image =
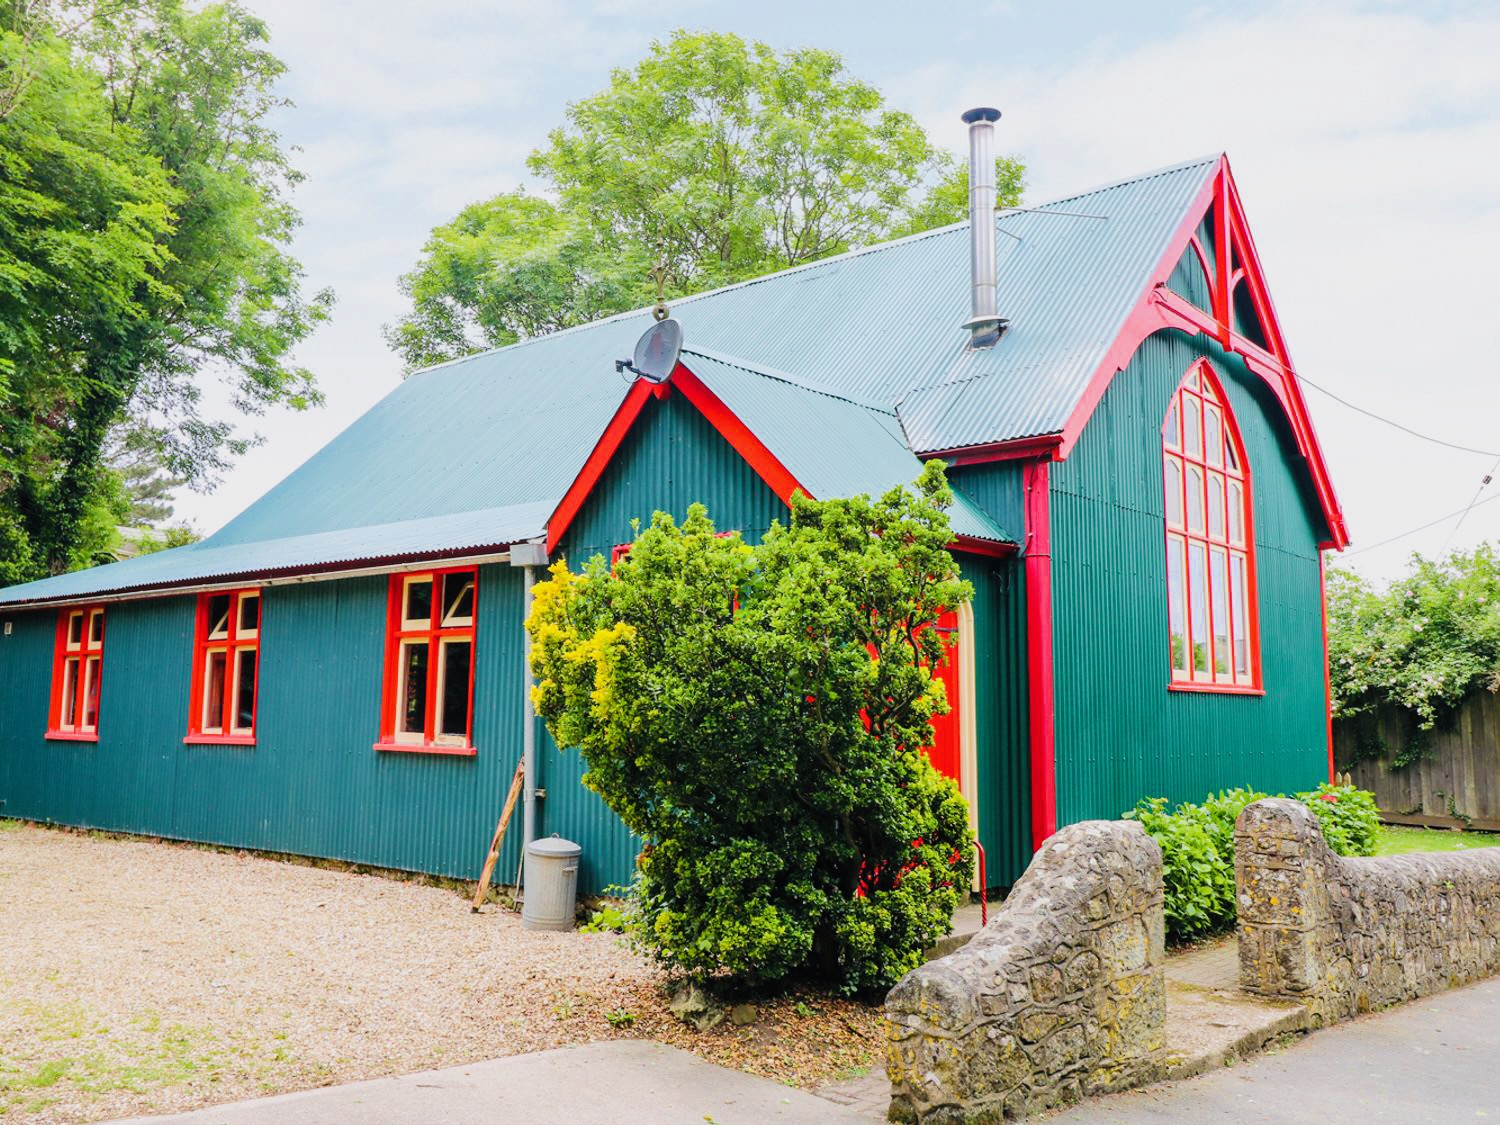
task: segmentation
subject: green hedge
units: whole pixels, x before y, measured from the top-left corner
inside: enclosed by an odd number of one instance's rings
[[[1168,813],[1166,798],[1144,799],[1124,817],[1138,821],[1162,848],[1164,864],[1165,911],[1168,936],[1176,941],[1201,937],[1231,927],[1235,921],[1234,825],[1243,807],[1268,795],[1239,787],[1212,795],[1199,804],[1183,803]],[[1315,790],[1296,795],[1316,813],[1331,849],[1342,855],[1373,855],[1378,831],[1378,813],[1373,793],[1352,787],[1324,784]]]

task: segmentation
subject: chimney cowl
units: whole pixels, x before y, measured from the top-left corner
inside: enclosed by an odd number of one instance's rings
[[[962,119],[969,127],[969,194],[971,237],[971,317],[963,326],[971,333],[970,347],[975,349],[993,347],[1006,328],[1007,320],[998,315],[996,295],[997,279],[996,270],[994,218],[996,200],[995,159],[993,153],[994,122],[1001,117],[1000,110],[989,107],[978,107],[963,113]]]

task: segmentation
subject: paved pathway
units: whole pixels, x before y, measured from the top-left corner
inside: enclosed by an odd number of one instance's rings
[[[786,1125],[868,1125],[870,1118],[805,1092],[711,1064],[681,1050],[646,1041],[613,1041],[522,1055],[465,1066],[238,1103],[175,1116],[134,1119],[135,1125],[428,1125],[496,1125],[505,1121],[538,1125],[753,1125],[764,1122]]]
[[[1500,1120],[1500,978],[1318,1031],[1289,1047],[1195,1079],[1097,1099],[1047,1119],[1047,1125],[1207,1125],[1250,1122],[1283,1125],[1355,1125]]]

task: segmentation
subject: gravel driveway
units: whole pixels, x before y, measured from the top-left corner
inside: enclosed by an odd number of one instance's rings
[[[648,1037],[689,1049],[711,1060],[806,1086],[873,1063],[880,1049],[878,1015],[869,1008],[824,997],[788,997],[762,1005],[755,1024],[694,1034],[664,1011],[657,972],[609,935],[531,933],[508,911],[493,906],[476,916],[453,890],[177,844],[91,835],[0,821],[0,1121],[71,1122],[166,1111],[610,1038]]]

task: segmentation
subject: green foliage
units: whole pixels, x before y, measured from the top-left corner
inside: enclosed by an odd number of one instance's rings
[[[474,204],[433,232],[416,267],[401,280],[413,308],[384,333],[409,370],[649,303],[656,293],[647,270],[664,262],[668,297],[697,292],[967,217],[967,169],[931,142],[911,115],[889,108],[878,90],[848,74],[837,53],[809,48],[781,52],[733,34],[677,31],[632,68],[615,70],[605,90],[568,106],[567,119],[529,159],[531,169],[558,198],[557,205],[517,190]],[[1003,157],[998,164],[1000,205],[1018,204],[1024,184],[1024,165]]]
[[[1337,854],[1349,856],[1369,856],[1374,854],[1380,830],[1378,805],[1373,793],[1350,786],[1337,786],[1324,782],[1316,790],[1298,794],[1298,798],[1310,807],[1318,817],[1325,839]]]
[[[636,1015],[625,1009],[615,1009],[605,1014],[606,1020],[612,1028],[620,1029],[627,1028],[633,1025],[637,1019]]]
[[[1124,816],[1139,822],[1163,850],[1166,930],[1174,941],[1192,940],[1232,927],[1236,916],[1234,865],[1234,825],[1245,806],[1268,795],[1239,787],[1212,795],[1199,804],[1185,802],[1168,812],[1166,798],[1146,798]],[[1328,844],[1338,855],[1373,855],[1379,831],[1377,807],[1372,793],[1349,786],[1324,785],[1296,796],[1316,814]]]
[[[1415,715],[1420,730],[1429,730],[1458,706],[1469,692],[1482,685],[1493,691],[1500,683],[1500,558],[1489,544],[1468,552],[1457,551],[1437,562],[1415,555],[1410,573],[1381,592],[1355,573],[1330,569],[1328,591],[1330,673],[1336,716],[1345,717],[1372,711],[1382,703],[1395,703]]]
[[[606,903],[592,913],[588,922],[578,927],[580,933],[605,933],[609,932],[630,935],[637,931],[637,913],[629,901],[619,905]]]
[[[121,487],[103,452],[111,431],[126,421],[154,433],[168,471],[203,487],[249,442],[229,422],[205,417],[199,408],[203,377],[227,378],[236,408],[254,414],[277,402],[300,409],[319,400],[310,372],[288,365],[287,354],[327,313],[329,294],[303,297],[299,266],[284,250],[298,219],[284,195],[297,178],[266,119],[283,102],[272,93],[283,66],[264,48],[265,26],[232,1],[189,10],[178,0],[134,0],[87,9],[0,0],[0,402],[0,575],[9,580],[37,577],[110,558]]]
[[[773,982],[804,971],[832,979],[848,992],[891,986],[946,929],[972,878],[972,838],[963,797],[927,760],[932,716],[948,710],[942,684],[929,670],[946,658],[946,641],[932,626],[942,611],[971,597],[945,547],[952,537],[944,510],[953,501],[938,462],[930,463],[914,490],[894,489],[881,498],[820,501],[795,496],[789,526],[774,525],[758,547],[717,533],[704,508],[695,504],[681,526],[660,512],[613,569],[596,556],[580,575],[559,563],[538,587],[531,619],[536,704],[557,744],[581,748],[588,767],[584,780],[647,844],[639,861],[638,940],[665,964],[701,978],[724,973],[749,983]]]

